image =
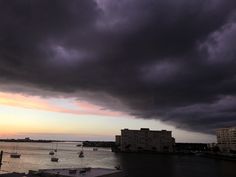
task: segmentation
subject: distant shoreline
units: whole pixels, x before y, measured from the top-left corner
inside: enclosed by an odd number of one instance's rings
[[[113,146],[115,142],[111,141],[78,141],[80,140],[76,141],[60,140],[41,140],[25,139],[0,139],[0,142],[16,142],[33,143],[44,143],[61,142],[71,142],[78,143],[83,142],[83,146],[86,147],[111,147]]]
[[[32,140],[18,139],[0,139],[0,142],[22,142],[37,143],[47,143],[56,142],[60,142],[60,141],[46,140]]]

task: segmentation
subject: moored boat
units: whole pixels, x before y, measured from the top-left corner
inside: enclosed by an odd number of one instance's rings
[[[84,155],[83,151],[80,151],[79,156],[81,158],[85,157],[84,156]]]
[[[51,157],[51,161],[54,162],[58,162],[59,158],[57,157]]]
[[[54,155],[54,151],[50,151],[49,154],[50,155]]]
[[[98,151],[98,148],[93,148],[93,151]]]
[[[21,156],[22,155],[16,152],[14,152],[10,154],[10,157],[13,158],[20,158]]]

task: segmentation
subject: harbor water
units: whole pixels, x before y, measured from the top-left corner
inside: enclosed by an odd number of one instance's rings
[[[33,170],[53,168],[69,168],[90,167],[113,168],[119,165],[128,177],[200,177],[204,176],[211,177],[236,177],[236,162],[213,159],[190,155],[171,155],[149,154],[142,154],[114,153],[108,148],[100,148],[96,151],[93,151],[93,148],[83,148],[84,154],[84,158],[79,158],[78,154],[81,150],[81,147],[76,146],[78,143],[65,142],[61,143],[22,143],[0,142],[0,150],[4,150],[3,160],[3,164],[1,168],[1,172],[28,172],[29,170]],[[59,158],[59,162],[51,162],[49,152],[53,149],[57,148],[57,152],[56,156]],[[15,150],[22,155],[19,159],[15,158],[10,158],[10,154]]]

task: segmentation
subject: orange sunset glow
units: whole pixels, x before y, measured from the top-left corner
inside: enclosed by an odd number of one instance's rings
[[[109,116],[118,116],[123,114],[121,113],[102,109],[101,107],[91,104],[87,102],[83,101],[70,100],[70,104],[74,105],[73,106],[73,109],[68,108],[51,103],[46,99],[41,98],[37,96],[28,96],[19,94],[7,93],[0,92],[0,104],[3,105],[32,109],[36,109],[54,112],[68,113],[75,114],[89,114]],[[61,99],[64,100],[66,99]]]

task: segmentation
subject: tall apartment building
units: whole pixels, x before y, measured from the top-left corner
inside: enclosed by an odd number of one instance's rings
[[[230,128],[221,128],[216,130],[217,140],[218,147],[219,147],[221,151],[236,151],[236,127],[232,127]]]
[[[122,152],[131,152],[146,151],[167,152],[174,152],[175,140],[172,136],[172,132],[170,131],[165,130],[157,131],[150,130],[147,128],[141,128],[140,130],[136,130],[122,129],[121,131],[121,135],[117,135],[116,138],[116,143],[119,147]]]

